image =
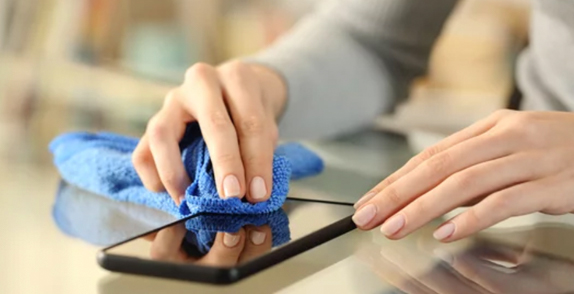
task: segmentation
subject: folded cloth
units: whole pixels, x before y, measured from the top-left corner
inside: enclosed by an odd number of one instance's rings
[[[239,231],[243,227],[248,225],[259,226],[267,225],[271,228],[272,247],[279,246],[291,240],[290,239],[289,221],[287,216],[283,210],[281,209],[273,212],[264,214],[234,215],[209,214],[196,216],[186,221],[185,225],[188,232],[185,239],[195,247],[200,256],[206,254],[211,248],[215,239],[216,233],[221,232],[234,233]]]
[[[290,178],[297,179],[321,173],[324,164],[316,154],[297,143],[283,144],[276,149],[273,160],[273,184],[270,200],[252,204],[237,198],[223,199],[218,195],[208,150],[197,125],[190,123],[180,144],[181,155],[184,166],[192,183],[186,190],[185,200],[177,207],[167,192],[157,193],[148,191],[143,185],[132,164],[131,155],[138,143],[138,139],[105,132],[95,134],[82,132],[64,134],[54,139],[49,147],[54,156],[54,162],[64,180],[71,184],[94,193],[106,196],[116,200],[132,202],[163,210],[177,217],[181,217],[201,212],[231,214],[255,214],[272,212],[280,208],[288,195]]]

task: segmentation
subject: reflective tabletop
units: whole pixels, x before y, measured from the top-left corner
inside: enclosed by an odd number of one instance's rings
[[[0,182],[3,188],[0,197],[0,221],[2,241],[0,245],[0,293],[235,293],[489,293],[566,293],[574,291],[574,219],[571,215],[554,217],[537,214],[511,219],[469,238],[450,244],[442,244],[432,239],[432,232],[441,221],[437,219],[403,240],[393,241],[386,239],[376,230],[365,232],[354,230],[228,287],[108,272],[97,265],[96,254],[102,247],[128,236],[133,236],[173,221],[173,217],[162,212],[99,198],[78,196],[73,192],[68,199],[55,198],[60,180],[54,167],[36,165],[5,158],[0,166]],[[304,142],[325,159],[328,168],[319,176],[293,183],[290,196],[294,197],[352,203],[373,185],[407,160],[411,155],[404,138],[371,130],[327,142]]]

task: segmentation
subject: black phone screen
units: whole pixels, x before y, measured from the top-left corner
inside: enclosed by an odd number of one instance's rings
[[[110,247],[104,250],[105,254],[110,254],[148,260],[216,267],[234,267],[275,251],[351,215],[354,211],[353,207],[349,205],[288,199],[280,210],[271,213],[256,215],[232,215],[202,214],[191,216],[159,229],[152,231],[134,239]]]
[[[117,201],[86,191],[61,181],[52,211],[53,219],[58,228],[67,235],[104,248],[98,254],[98,261],[103,268],[113,271],[213,283],[231,283],[274,265],[356,228],[350,217],[354,211],[352,204],[315,200],[288,198],[280,209],[271,213],[252,215],[196,214],[179,220],[165,212],[134,203]]]

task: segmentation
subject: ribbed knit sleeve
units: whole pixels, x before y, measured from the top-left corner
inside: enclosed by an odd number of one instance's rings
[[[406,96],[409,83],[417,76],[424,74],[427,68],[430,51],[446,20],[457,1],[453,0],[330,0],[321,5],[316,11],[303,19],[287,34],[270,47],[244,60],[262,64],[277,70],[286,81],[288,90],[288,102],[279,126],[282,138],[322,138],[352,131],[370,124],[378,114],[391,110],[398,99]]]

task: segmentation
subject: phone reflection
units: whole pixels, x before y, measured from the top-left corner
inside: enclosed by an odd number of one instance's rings
[[[283,210],[279,210],[272,213],[257,215],[225,215],[209,214],[196,216],[183,223],[178,223],[142,237],[143,239],[151,242],[149,255],[152,260],[187,263],[220,267],[230,267],[253,259],[290,240],[289,222],[287,216]]]
[[[533,228],[519,232],[508,233],[504,235],[480,235],[473,239],[448,245],[430,241],[425,237],[415,241],[418,246],[415,250],[406,246],[400,246],[397,241],[375,251],[371,250],[362,251],[360,255],[383,280],[406,293],[439,293],[443,294],[456,293],[512,293],[531,294],[574,293],[574,259],[570,249],[563,250],[565,244],[573,245],[574,231],[572,227]]]
[[[65,234],[97,246],[108,246],[153,229],[164,226],[178,219],[167,213],[141,205],[128,202],[115,201],[73,186],[61,181],[57,191],[52,209],[52,218],[57,227]]]
[[[207,214],[194,216],[184,222],[180,222],[140,238],[151,242],[149,253],[150,259],[177,262],[196,263],[215,266],[231,266],[247,261],[263,254],[274,248],[290,241],[289,219],[285,211],[290,211],[294,209],[286,204],[283,209],[271,213],[255,215],[229,215]],[[132,203],[114,201],[78,188],[61,180],[56,196],[52,212],[53,219],[58,228],[67,235],[81,239],[91,244],[102,246],[108,246],[142,233],[175,222],[175,218],[167,213]]]

